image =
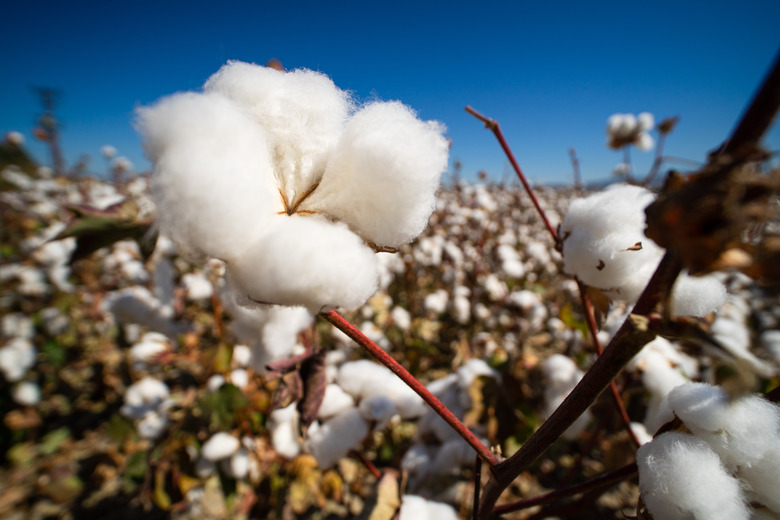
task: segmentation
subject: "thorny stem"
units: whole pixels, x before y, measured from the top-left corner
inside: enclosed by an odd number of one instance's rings
[[[492,452],[435,396],[410,373],[394,359],[368,338],[363,333],[335,311],[319,313],[321,317],[332,324],[365,349],[381,363],[387,367],[414,391],[460,435],[477,453],[482,459],[492,467],[496,466],[501,462],[498,456]]]
[[[522,500],[517,502],[496,507],[493,511],[494,515],[499,515],[553,502],[579,494],[588,492],[604,488],[626,479],[637,473],[638,469],[636,463],[631,463],[619,469],[601,475],[586,482],[574,485],[531,498]]]
[[[465,110],[472,115],[484,123],[486,128],[492,131],[496,137],[510,162],[518,177],[532,201],[536,209],[553,239],[557,245],[558,239],[557,233],[548,220],[546,215],[521,169],[503,135],[498,122],[492,119],[486,117],[475,110],[471,106],[466,106]]]
[[[500,495],[523,470],[544,453],[579,416],[590,406],[635,354],[639,352],[647,342],[653,339],[654,334],[642,326],[641,317],[646,316],[661,302],[663,302],[682,268],[680,261],[673,253],[667,251],[650,281],[636,304],[630,317],[626,320],[603,353],[563,402],[518,451],[510,458],[499,464],[494,470],[495,478],[488,483],[482,495],[479,518],[486,520],[491,518],[493,507]]]

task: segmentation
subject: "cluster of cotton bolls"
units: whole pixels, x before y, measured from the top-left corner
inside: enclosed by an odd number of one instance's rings
[[[254,301],[307,307],[314,314],[326,306],[354,308],[365,302],[377,288],[378,266],[372,246],[395,248],[414,239],[422,231],[434,206],[434,192],[447,165],[448,146],[441,124],[420,121],[412,110],[398,102],[375,102],[359,107],[324,74],[306,70],[288,71],[231,61],[209,79],[200,93],[175,94],[139,111],[139,126],[147,152],[154,163],[153,184],[160,228],[187,250],[225,260],[232,288]]]
[[[668,432],[662,434],[640,448],[637,453],[640,488],[646,506],[654,518],[677,519],[690,518],[725,519],[780,518],[780,501],[777,491],[777,483],[780,477],[780,407],[758,396],[744,395],[732,398],[722,388],[702,383],[688,383],[675,388],[669,395],[669,406],[682,421],[690,433]]]
[[[647,112],[643,112],[636,116],[632,114],[624,113],[620,113],[614,114],[608,118],[606,130],[607,134],[607,144],[610,148],[619,149],[631,144],[644,151],[651,150],[655,142],[649,132],[655,127],[655,120],[653,115]]]

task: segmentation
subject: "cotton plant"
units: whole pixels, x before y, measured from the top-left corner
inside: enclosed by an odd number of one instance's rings
[[[729,396],[722,388],[704,383],[686,383],[675,388],[669,395],[670,406],[689,432],[665,432],[637,451],[640,490],[645,504],[654,518],[737,519],[780,514],[780,501],[777,494],[777,483],[780,478],[778,448],[780,444],[780,406],[754,395]]]
[[[170,397],[170,390],[165,383],[151,376],[146,376],[127,388],[124,397],[124,403],[120,411],[122,415],[133,421],[140,437],[147,439],[155,439],[161,436],[169,424],[168,411],[173,405],[173,401]]]
[[[360,106],[326,76],[306,69],[287,72],[240,62],[229,62],[207,81],[202,91],[176,94],[139,110],[138,126],[148,155],[154,163],[152,184],[160,228],[188,251],[225,260],[231,285],[252,301],[305,307],[314,314],[327,307],[354,308],[365,302],[377,287],[378,269],[375,250],[393,249],[414,239],[422,231],[434,206],[434,192],[447,163],[448,147],[441,124],[420,121],[412,110],[398,102],[375,102]]]
[[[655,127],[655,118],[650,112],[643,112],[637,115],[626,113],[618,113],[614,114],[608,118],[606,130],[607,134],[607,144],[610,148],[619,149],[629,145],[634,145],[641,150],[646,151],[651,150],[655,142],[649,132]]]
[[[612,298],[632,303],[636,301],[647,284],[665,251],[644,235],[645,221],[644,209],[655,199],[655,194],[644,188],[630,185],[616,184],[601,192],[572,201],[560,229],[564,272],[575,276],[585,284],[602,290]],[[725,302],[727,294],[724,286],[713,276],[694,277],[684,274],[677,280],[672,294],[671,311],[674,316],[703,316],[717,309]]]

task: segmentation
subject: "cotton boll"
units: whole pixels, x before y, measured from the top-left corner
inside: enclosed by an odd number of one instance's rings
[[[166,414],[158,411],[151,411],[145,414],[141,419],[137,421],[136,426],[137,431],[140,437],[147,439],[155,439],[161,435],[164,432],[168,425],[168,419]]]
[[[725,303],[727,296],[726,288],[718,279],[712,276],[694,277],[684,274],[678,278],[673,287],[673,296],[671,304],[671,312],[673,316],[694,316],[701,317],[716,310]]]
[[[297,432],[298,424],[298,414],[295,402],[286,407],[275,410],[269,415],[267,426],[270,435],[271,443],[275,451],[287,459],[291,459],[297,456],[301,450],[301,443]]]
[[[13,386],[12,397],[15,402],[24,406],[34,406],[40,402],[41,394],[39,386],[35,383],[27,381],[22,381]]]
[[[475,458],[475,454],[473,448],[460,437],[453,437],[442,444],[435,454],[431,466],[430,470],[433,475],[457,475],[463,466],[469,466],[474,464]]]
[[[637,117],[638,127],[640,131],[647,132],[653,129],[655,125],[655,120],[653,114],[648,112],[641,112]]]
[[[418,395],[386,367],[368,360],[360,360],[346,363],[340,367],[337,378],[337,384],[357,399],[366,399],[378,395],[386,397],[395,404],[402,418],[407,419],[420,416],[426,409],[424,403]]]
[[[36,349],[28,339],[16,337],[7,342],[0,350],[0,370],[8,381],[12,382],[19,381],[35,363],[36,357]]]
[[[322,419],[326,419],[335,415],[347,409],[355,407],[355,400],[338,385],[331,383],[326,386],[325,393],[322,402],[318,411],[318,418]]]
[[[239,344],[233,347],[232,358],[232,362],[236,365],[240,367],[246,367],[250,364],[252,355],[251,350],[248,346]]]
[[[651,151],[655,143],[653,138],[647,133],[643,132],[639,134],[639,135],[635,143],[638,149],[645,151]]]
[[[194,301],[205,300],[211,298],[213,291],[213,286],[206,276],[202,273],[187,273],[182,276],[182,284],[186,291],[187,299],[190,301]]]
[[[152,377],[146,377],[131,385],[126,391],[124,397],[124,404],[120,410],[121,414],[129,418],[136,420],[143,419],[148,413],[166,409],[169,404],[169,399],[170,391],[165,383]]]
[[[571,359],[560,354],[555,354],[542,362],[542,371],[547,381],[544,394],[545,398],[545,414],[548,418],[560,405],[566,397],[580,381],[584,374]],[[563,439],[574,440],[586,428],[592,416],[588,409],[562,434]]]
[[[427,295],[424,300],[423,305],[426,311],[431,315],[435,316],[443,314],[446,309],[449,296],[446,290],[442,289],[438,289],[438,290]]]
[[[749,350],[751,343],[750,334],[744,322],[724,316],[719,316],[712,325],[711,330],[713,336],[725,350],[735,358],[746,364],[754,371],[758,374],[764,377],[770,377],[774,376],[777,369],[767,362],[757,357]]]
[[[219,374],[215,374],[210,377],[207,382],[207,389],[212,392],[214,392],[218,390],[224,385],[226,380],[223,376]]]
[[[322,424],[318,429],[309,431],[309,437],[305,444],[307,451],[313,455],[317,460],[319,467],[323,469],[333,466],[338,460],[347,455],[350,450],[358,447],[368,434],[369,430],[367,422],[363,418],[361,412],[355,408],[351,408],[340,413]]]
[[[229,263],[227,270],[232,285],[256,301],[284,305],[298,305],[306,307],[312,314],[316,314],[324,307],[341,307],[353,309],[364,303],[376,291],[378,274],[374,252],[345,227],[317,217],[304,217],[295,216],[280,218],[269,233],[261,240],[251,246],[239,260]]]
[[[749,467],[741,467],[738,472],[738,477],[744,481],[747,485],[752,498],[769,508],[780,516],[780,493],[778,493],[778,482],[780,482],[780,451],[776,448],[767,451],[762,458]],[[780,439],[775,438],[775,442],[780,444]]]
[[[404,495],[402,498],[402,505],[399,514],[399,520],[457,520],[459,517],[456,511],[449,505],[444,503],[431,501],[419,496],[413,495]]]
[[[221,465],[224,472],[230,477],[236,479],[242,479],[246,477],[249,472],[251,460],[249,456],[249,453],[246,448],[242,447],[228,458],[221,459]]]
[[[276,177],[290,203],[321,177],[325,167],[324,160],[336,142],[351,105],[348,93],[338,89],[325,74],[305,69],[283,72],[270,68],[231,60],[209,79],[204,86],[205,91],[219,93],[231,99],[251,116],[255,122],[266,129],[277,166]]]
[[[16,312],[18,313],[10,313],[3,316],[1,324],[2,335],[6,337],[15,337],[19,338],[32,339],[34,335],[34,327],[32,319],[25,314]]]
[[[440,175],[446,170],[449,144],[443,136],[444,127],[438,123],[420,121],[412,110],[398,102],[376,102],[365,107],[354,115],[345,127],[338,144],[329,161],[319,187],[306,207],[324,212],[346,223],[361,236],[379,245],[395,247],[413,240],[424,229],[435,206],[434,193],[438,185]]]
[[[391,317],[393,324],[403,331],[408,332],[411,326],[411,316],[407,310],[399,306],[395,306],[391,312]]]
[[[239,439],[228,433],[224,432],[219,432],[215,434],[204,443],[201,450],[202,456],[206,459],[212,461],[217,461],[228,458],[237,452],[240,447],[240,443]]]
[[[395,403],[386,397],[381,395],[375,395],[361,401],[358,408],[363,418],[371,424],[374,424],[373,431],[379,431],[383,429],[391,418],[397,413]]]
[[[495,274],[491,273],[484,277],[481,282],[491,301],[500,301],[507,297],[508,291],[506,283],[500,280]]]
[[[780,444],[780,407],[757,396],[744,395],[730,401],[724,389],[702,383],[690,383],[674,389],[669,396],[669,402],[675,413],[696,436],[706,441],[730,469],[748,468],[760,461],[767,452],[777,449]]]
[[[162,232],[174,239],[187,250],[206,254],[233,261],[264,232],[270,218],[282,209],[281,199],[274,180],[267,134],[233,103],[220,95],[185,93],[164,98],[154,106],[138,109],[138,127],[142,135],[145,149],[155,165],[152,181],[153,199],[160,211],[157,218]]]
[[[640,445],[644,445],[653,440],[653,434],[647,430],[644,424],[635,422],[631,422],[630,427],[634,435],[639,441]]]
[[[690,435],[676,432],[667,432],[657,437],[651,442],[640,447],[637,452],[637,462],[639,470],[639,486],[645,504],[654,518],[673,520],[699,519],[704,520],[748,520],[750,515],[742,495],[739,482],[726,471],[718,457],[706,443]]]
[[[249,385],[249,375],[246,369],[239,368],[231,371],[230,376],[230,382],[237,387],[242,389]]]
[[[155,360],[154,359],[171,348],[170,342],[167,336],[154,332],[150,332],[143,335],[140,341],[132,346],[129,352],[129,356],[136,370],[142,370]]]
[[[410,488],[414,488],[416,483],[424,482],[430,472],[431,464],[435,452],[434,447],[418,443],[412,445],[406,452],[402,458],[401,463],[401,468],[409,473],[410,477]]]

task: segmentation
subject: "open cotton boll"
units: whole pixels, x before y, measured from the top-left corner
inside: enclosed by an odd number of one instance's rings
[[[218,461],[229,457],[236,453],[240,447],[240,442],[238,438],[226,432],[217,432],[202,445],[201,453],[204,458],[211,461]]]
[[[347,455],[349,451],[359,446],[370,431],[367,423],[358,409],[352,408],[343,411],[322,424],[319,428],[309,430],[309,436],[305,444],[306,450],[315,457],[320,468],[324,469],[332,466],[340,459]]]
[[[566,397],[580,381],[584,374],[570,358],[560,354],[555,354],[542,362],[542,369],[547,381],[544,394],[545,398],[545,414],[548,418],[560,405]],[[586,428],[592,417],[591,411],[587,410],[562,434],[563,439],[574,440]]]
[[[19,381],[35,363],[36,357],[36,349],[28,339],[19,337],[14,337],[0,349],[0,370],[8,381],[12,382]]]
[[[357,399],[367,399],[377,395],[387,397],[395,404],[402,418],[407,419],[420,416],[425,412],[426,407],[422,399],[401,380],[387,368],[383,366],[368,360],[359,360],[346,363],[340,367],[337,378],[337,384]]]
[[[320,210],[346,223],[362,237],[379,245],[394,247],[414,240],[424,228],[435,206],[435,193],[441,174],[446,170],[449,144],[442,134],[445,128],[438,123],[420,121],[411,109],[398,102],[376,102],[365,107],[354,115],[345,127],[340,140],[327,166],[320,185],[305,207]]]
[[[365,302],[377,287],[378,271],[374,252],[343,225],[336,224],[315,216],[293,216],[279,219],[274,226],[261,240],[250,246],[240,258],[227,264],[227,272],[232,286],[257,302],[285,305],[298,305],[306,307],[312,314],[316,314],[324,307],[341,307],[353,309]]]
[[[330,78],[324,74],[306,69],[279,71],[272,68],[236,61],[230,61],[208,79],[204,87],[205,92],[217,92],[229,98],[249,113],[256,123],[266,129],[277,166],[276,176],[288,200],[292,201],[320,178],[325,167],[326,153],[335,145],[351,106],[349,95],[335,86]]]
[[[272,161],[266,133],[233,103],[222,96],[214,94],[183,93],[164,98],[155,105],[138,110],[138,126],[147,153],[155,164],[152,185],[154,202],[160,210],[157,217],[160,229],[190,252],[197,252],[227,260],[234,260],[264,231],[269,219],[283,209],[279,193],[274,181]]]
[[[386,397],[381,395],[375,395],[361,401],[358,408],[364,419],[370,423],[374,424],[373,431],[379,431],[383,429],[391,418],[397,413],[396,407],[394,402]]]
[[[13,386],[12,395],[13,400],[19,404],[26,406],[34,406],[40,402],[41,398],[41,393],[40,388],[36,383],[28,381],[22,381]]]
[[[780,407],[758,396],[744,395],[732,400],[722,388],[702,383],[689,383],[674,389],[669,396],[669,402],[676,415],[682,420],[691,432],[708,443],[730,469],[748,468],[760,461],[768,451],[777,450],[780,445]]]
[[[326,419],[335,415],[346,409],[355,408],[355,400],[338,385],[331,383],[326,386],[325,393],[322,402],[318,411],[318,418],[322,419]]]
[[[639,473],[639,486],[645,504],[654,518],[668,520],[746,520],[751,517],[741,491],[739,481],[731,476],[722,465],[720,459],[705,442],[693,436],[676,432],[666,432],[637,450],[637,461]]]
[[[725,316],[719,316],[712,325],[711,330],[713,336],[726,351],[739,361],[745,364],[758,374],[768,378],[774,376],[776,372],[776,368],[769,363],[755,356],[750,350],[751,343],[750,333],[745,323],[737,318],[732,318]]]
[[[222,459],[221,464],[223,471],[229,476],[235,479],[243,479],[249,472],[251,461],[248,450],[242,446],[228,458]]]
[[[780,493],[778,493],[778,484],[780,481],[780,449],[775,448],[766,452],[761,459],[749,467],[743,467],[739,469],[738,476],[747,484],[749,497],[753,501],[757,501],[769,508],[780,516]],[[780,439],[776,442],[780,443]]]
[[[297,431],[298,420],[297,403],[293,403],[286,407],[275,410],[269,415],[267,426],[270,435],[271,443],[275,451],[285,458],[291,459],[297,456],[301,450],[301,443]]]
[[[148,332],[142,336],[140,341],[132,346],[129,352],[129,356],[133,363],[133,367],[137,370],[142,370],[157,357],[171,348],[170,341],[167,336],[156,332]]]
[[[436,502],[428,500],[420,496],[412,495],[403,495],[402,502],[398,520],[457,520],[459,517],[456,511],[450,505],[440,502]]]
[[[671,312],[673,316],[703,316],[716,310],[725,303],[728,295],[725,286],[714,276],[693,277],[685,273],[678,278],[673,287],[673,296],[671,302]]]

